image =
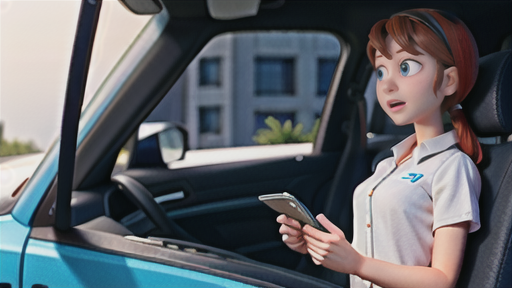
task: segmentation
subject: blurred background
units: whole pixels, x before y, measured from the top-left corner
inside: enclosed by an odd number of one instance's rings
[[[12,1],[0,0],[0,140],[0,157],[47,150],[60,134],[61,119],[66,87],[67,76],[78,15],[81,0],[18,0]],[[149,19],[149,16],[136,16],[126,10],[114,0],[104,0],[99,24],[97,34],[106,45],[93,56],[86,92],[84,107],[97,88],[127,47]],[[107,30],[104,24],[107,20],[110,25]]]

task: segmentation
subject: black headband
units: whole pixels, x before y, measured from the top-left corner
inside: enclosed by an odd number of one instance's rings
[[[423,24],[429,28],[442,40],[449,51],[453,56],[452,51],[445,33],[441,26],[433,16],[426,11],[418,10],[407,10],[394,14],[391,18],[395,16],[406,16],[419,21]],[[447,19],[453,18],[439,10],[431,10],[437,12]]]

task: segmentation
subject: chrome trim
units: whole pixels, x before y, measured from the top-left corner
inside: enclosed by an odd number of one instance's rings
[[[154,198],[155,201],[160,204],[161,203],[168,201],[176,200],[185,198],[185,195],[183,191],[178,191],[180,192],[176,192],[164,195]]]

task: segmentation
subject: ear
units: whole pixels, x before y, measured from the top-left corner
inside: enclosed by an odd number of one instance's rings
[[[452,66],[444,70],[443,82],[439,90],[440,95],[448,96],[453,94],[457,91],[459,83],[459,78],[458,71],[456,67]]]

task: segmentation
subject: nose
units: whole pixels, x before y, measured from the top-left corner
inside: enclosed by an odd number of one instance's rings
[[[393,93],[398,91],[398,86],[396,82],[391,78],[387,78],[389,79],[385,79],[379,83],[380,88],[382,91],[383,92],[387,94]]]

